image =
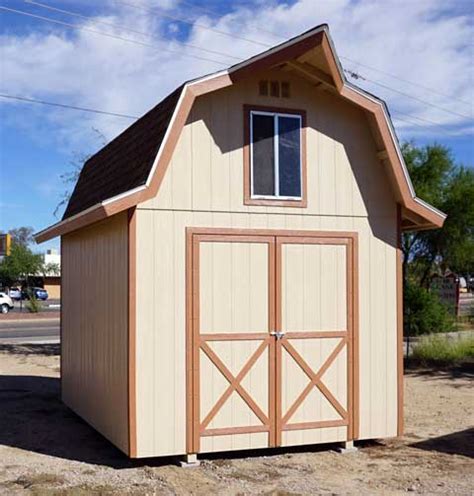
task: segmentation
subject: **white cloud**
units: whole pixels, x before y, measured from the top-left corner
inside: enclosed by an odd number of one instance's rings
[[[366,77],[464,115],[472,115],[472,102],[471,28],[467,15],[450,13],[445,0],[387,0],[331,1],[299,0],[290,5],[261,0],[256,8],[239,8],[219,19],[201,15],[195,22],[216,30],[233,32],[231,37],[195,27],[191,31],[187,43],[245,58],[266,48],[240,38],[273,44],[323,22],[329,24],[339,54],[456,98],[441,96],[391,78],[342,58],[343,65]],[[139,116],[185,80],[220,69],[221,65],[184,56],[192,54],[211,59],[232,62],[236,60],[186,47],[178,40],[168,38],[184,26],[142,10],[131,8],[110,0],[103,16],[86,21],[59,17],[88,29],[99,30],[155,46],[144,47],[82,31],[72,31],[38,21],[37,28],[28,34],[16,35],[10,31],[1,37],[1,90],[9,93]],[[131,122],[124,119],[45,108],[33,110],[33,114],[46,120],[56,131],[47,136],[57,144],[74,150],[92,140],[94,126],[110,139]],[[397,124],[404,136],[420,132],[437,135],[444,131],[418,119],[438,122],[459,135],[472,131],[472,121],[393,93],[368,82],[358,82],[371,91],[387,99],[394,116],[428,126],[423,129],[398,120]],[[150,0],[142,5],[172,9],[176,15],[187,16],[190,10],[176,0]],[[61,8],[87,13],[84,0],[54,4]],[[104,25],[99,22],[115,23],[147,34],[145,36]],[[22,123],[17,115],[14,125],[31,126],[31,132],[37,132],[38,125]],[[56,15],[36,9],[37,13],[51,17]],[[410,117],[399,115],[398,111],[414,115]],[[270,32],[280,34],[280,40]]]

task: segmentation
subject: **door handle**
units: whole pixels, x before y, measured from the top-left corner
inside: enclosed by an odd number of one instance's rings
[[[270,335],[276,337],[277,340],[281,340],[284,337],[285,333],[286,332],[280,331],[274,331],[270,332]]]

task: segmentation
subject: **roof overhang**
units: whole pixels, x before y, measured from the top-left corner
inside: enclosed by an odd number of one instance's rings
[[[342,97],[363,109],[368,114],[373,132],[377,133],[381,148],[378,153],[380,159],[387,167],[389,176],[393,184],[397,201],[402,206],[402,230],[414,230],[440,228],[446,219],[446,215],[417,197],[410,179],[387,107],[385,102],[347,81],[330,36],[328,26],[324,24],[231,67],[226,70],[187,82],[183,88],[172,118],[158,152],[145,185],[99,203],[71,217],[57,223],[36,234],[35,239],[39,243],[81,228],[132,207],[156,196],[178,140],[194,101],[199,96],[229,86],[260,70],[265,70],[284,65],[318,81]],[[323,71],[299,58],[317,47],[322,51],[327,71]]]

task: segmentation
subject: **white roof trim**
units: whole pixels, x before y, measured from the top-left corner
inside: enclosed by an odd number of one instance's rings
[[[184,86],[190,86],[209,80],[211,80],[218,77],[229,74],[229,70],[227,69],[225,70],[203,76],[187,82]]]
[[[181,92],[180,96],[176,105],[171,119],[166,130],[165,134],[161,143],[149,174],[145,183],[145,187],[149,187],[152,179],[156,170],[159,160],[161,157],[165,144],[168,139],[170,133],[176,118],[178,112],[184,98],[185,93],[188,85],[185,83]]]
[[[146,189],[146,186],[143,185],[138,187],[107,199],[90,207],[85,210],[78,213],[64,220],[62,220],[52,225],[45,229],[34,234],[35,238],[43,235],[56,228],[60,226],[65,225],[99,208],[107,206],[109,204]]]
[[[379,105],[382,109],[389,128],[390,134],[395,147],[396,152],[402,166],[403,171],[405,179],[409,187],[410,192],[413,198],[415,198],[416,194],[404,160],[401,151],[390,116],[387,110],[386,104],[381,100],[372,96],[357,86],[345,80],[344,85],[350,88],[354,91],[366,98]]]
[[[67,218],[67,219],[59,221],[45,229],[34,234],[33,237],[35,238],[46,234],[50,231],[62,225],[66,225],[72,221],[75,220],[100,207],[101,206],[100,202],[94,205],[79,213]]]
[[[414,200],[414,201],[438,215],[444,218],[445,219],[447,218],[447,214],[446,214],[435,207],[416,196],[415,195]]]
[[[105,206],[109,204],[122,199],[126,197],[139,192],[146,189],[146,185],[142,185],[115,196],[108,199],[104,200],[100,203],[101,206]]]
[[[187,88],[190,86],[209,80],[228,74],[228,70],[224,70],[193,80],[184,84],[179,98],[174,110],[163,139],[161,143],[149,174],[146,181],[145,186],[149,187],[152,179],[154,175],[163,151],[165,145],[175,121],[179,110],[185,95]]]

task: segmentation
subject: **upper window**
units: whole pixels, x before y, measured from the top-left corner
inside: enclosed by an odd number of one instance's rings
[[[250,195],[252,199],[289,200],[302,200],[303,194],[303,171],[302,138],[303,116],[298,114],[250,110],[250,174],[251,178],[250,185]]]

